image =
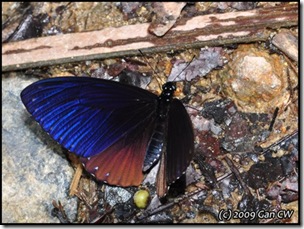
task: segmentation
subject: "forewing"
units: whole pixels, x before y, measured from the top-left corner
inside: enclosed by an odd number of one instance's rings
[[[84,157],[91,157],[104,151],[130,133],[140,129],[142,125],[146,125],[147,120],[152,120],[155,115],[157,103],[157,96],[145,90],[136,87],[107,80],[85,77],[58,77],[39,81],[29,86],[22,91],[21,96],[23,102],[27,109],[41,126],[47,132],[57,141],[66,148],[77,155]]]
[[[192,124],[191,120],[185,108],[181,102],[177,99],[173,99],[170,108],[168,116],[168,127],[167,140],[166,161],[166,176],[167,184],[169,185],[181,176],[188,166],[193,156],[194,150],[194,136]]]

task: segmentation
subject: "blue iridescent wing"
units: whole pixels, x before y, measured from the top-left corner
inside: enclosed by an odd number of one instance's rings
[[[39,81],[29,86],[22,91],[21,96],[22,101],[28,110],[45,131],[49,133],[53,138],[70,151],[80,156],[85,157],[93,156],[103,151],[141,124],[145,120],[149,117],[155,115],[157,103],[157,96],[145,90],[133,86],[121,84],[116,82],[105,80],[86,77],[58,77]]]
[[[21,98],[28,111],[42,127],[46,131],[58,142],[67,149],[77,155],[82,157],[87,171],[91,172],[98,179],[114,185],[127,186],[140,184],[143,178],[142,167],[147,145],[153,131],[156,116],[157,100],[157,96],[145,90],[130,85],[126,85],[111,81],[86,77],[59,77],[57,78],[47,79],[36,82],[24,89],[21,94]]]

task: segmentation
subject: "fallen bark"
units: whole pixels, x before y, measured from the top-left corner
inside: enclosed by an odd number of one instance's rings
[[[274,7],[257,9],[246,11],[231,12],[219,14],[212,14],[190,18],[180,19],[170,31],[160,38],[148,33],[149,23],[124,26],[117,28],[108,28],[98,31],[67,34],[37,38],[22,41],[3,44],[2,51],[2,71],[8,71],[58,64],[87,60],[98,59],[112,58],[124,56],[138,55],[140,50],[144,53],[163,52],[171,50],[178,50],[208,46],[214,46],[261,41],[267,40],[272,29],[294,26],[298,26],[298,4],[285,4]]]

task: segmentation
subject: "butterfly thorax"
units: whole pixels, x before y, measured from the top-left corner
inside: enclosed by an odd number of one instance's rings
[[[170,102],[172,101],[173,95],[176,89],[175,83],[171,82],[167,82],[167,83],[163,85],[162,89],[163,89],[161,94],[158,98],[158,104],[157,113],[159,118],[164,121],[166,120],[167,115],[169,108]]]

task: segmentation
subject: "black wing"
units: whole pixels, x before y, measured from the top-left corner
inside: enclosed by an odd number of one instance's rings
[[[166,167],[166,180],[168,185],[176,180],[184,173],[186,169],[189,165],[194,153],[194,136],[192,124],[191,120],[186,110],[181,101],[177,99],[173,99],[170,108],[168,116],[167,144],[166,153],[165,151],[166,157],[165,165]]]

